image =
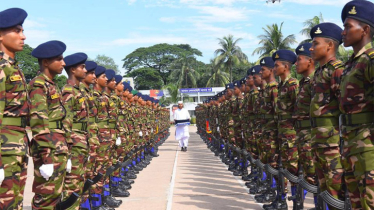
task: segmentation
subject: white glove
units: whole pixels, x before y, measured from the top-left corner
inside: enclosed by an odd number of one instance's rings
[[[49,179],[52,175],[54,171],[54,164],[44,164],[40,167],[39,168],[40,172],[43,177],[44,178],[48,181]]]
[[[0,187],[2,183],[4,181],[5,177],[4,169],[0,169]]]
[[[121,144],[121,138],[119,136],[116,140],[116,146],[120,146]]]
[[[141,130],[139,133],[139,136],[143,136],[143,134]]]
[[[155,132],[154,131],[152,127],[151,129],[151,133]]]
[[[72,164],[71,159],[68,159],[66,169],[67,173],[71,173],[72,168]]]
[[[217,130],[219,133],[220,129],[219,126],[217,126]]]
[[[146,132],[146,136],[148,136],[149,135],[147,130]]]

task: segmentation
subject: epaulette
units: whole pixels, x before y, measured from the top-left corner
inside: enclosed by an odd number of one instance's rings
[[[273,87],[278,85],[277,84],[276,82],[271,82],[270,84],[269,82],[269,87]]]
[[[64,86],[62,90],[63,93],[71,93],[73,91],[73,87],[70,85],[68,84]]]
[[[44,87],[45,83],[45,80],[43,78],[39,77],[37,78],[36,78],[33,84],[34,87]]]
[[[331,65],[336,69],[343,67],[343,65],[344,65],[342,61],[338,60],[334,60],[336,61],[331,62]]]
[[[370,58],[372,60],[374,60],[374,48],[371,48],[367,50],[366,49],[365,54],[367,54]]]
[[[99,97],[100,95],[100,93],[96,91],[95,92],[94,90],[93,95]]]
[[[288,82],[291,86],[296,85],[298,84],[296,79],[292,78],[289,80],[288,81]]]

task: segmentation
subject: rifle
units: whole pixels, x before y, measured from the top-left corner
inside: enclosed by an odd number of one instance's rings
[[[69,208],[73,205],[74,205],[77,200],[79,197],[79,195],[77,193],[73,192],[69,197],[69,198],[64,201],[61,202],[61,201],[57,204],[56,205],[56,210],[64,210]]]

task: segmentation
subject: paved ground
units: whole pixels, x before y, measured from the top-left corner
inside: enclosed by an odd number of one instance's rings
[[[191,135],[188,152],[181,152],[174,135],[175,129],[171,127],[171,134],[169,138],[159,149],[160,156],[152,161],[150,165],[138,174],[138,177],[130,190],[131,196],[128,198],[123,198],[123,203],[119,209],[144,210],[144,209],[161,210],[209,209],[220,210],[224,210],[231,209],[235,210],[244,209],[261,209],[262,204],[255,203],[252,196],[248,194],[248,189],[244,187],[244,183],[239,177],[235,177],[228,171],[226,166],[210,151],[196,133],[196,127],[190,127]],[[25,209],[30,209],[31,200],[33,195],[31,189],[33,175],[31,164],[30,166],[25,195]],[[307,204],[306,207],[311,208],[312,199],[309,195],[306,200]]]

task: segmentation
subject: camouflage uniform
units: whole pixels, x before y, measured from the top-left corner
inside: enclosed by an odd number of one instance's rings
[[[72,165],[71,172],[66,174],[64,185],[63,198],[68,198],[71,193],[75,192],[80,196],[82,193],[85,177],[85,167],[88,156],[88,152],[89,146],[87,141],[88,135],[87,131],[88,115],[88,104],[78,85],[76,85],[70,78],[62,90],[62,101],[66,111],[66,116],[63,121],[69,149],[71,154],[70,157]],[[68,209],[79,209],[79,205],[81,201],[80,198]]]
[[[6,54],[0,51],[0,169],[4,169],[5,178],[0,187],[0,209],[23,209],[23,200],[24,188],[26,183],[27,173],[28,157],[27,155],[29,142],[25,128],[27,123],[29,112],[29,103],[26,82],[23,73],[19,68],[17,62]]]
[[[31,143],[31,154],[33,158],[34,166],[34,174],[33,191],[35,194],[33,198],[32,205],[32,209],[54,209],[57,203],[60,202],[64,179],[66,172],[66,165],[68,152],[67,140],[65,135],[65,131],[63,127],[62,122],[66,115],[66,111],[62,104],[61,92],[55,83],[42,72],[29,83],[29,93],[31,105],[30,110],[31,117],[30,121],[30,125],[33,135],[33,139]],[[54,164],[54,170],[53,174],[48,181],[42,177],[39,168],[44,164]]]
[[[112,164],[115,165],[120,155],[124,155],[122,153],[123,151],[120,146],[115,145],[116,140],[118,137],[121,138],[121,142],[122,144],[122,140],[119,126],[123,126],[119,124],[119,122],[118,117],[120,112],[121,106],[121,100],[113,91],[110,97],[110,102],[109,100],[110,110],[114,109],[112,110],[114,111],[109,111],[109,118],[110,116],[109,122],[111,130],[111,133],[113,137],[112,146],[113,150],[111,151],[113,159],[112,160]],[[113,176],[118,177],[119,177],[119,170],[116,170],[113,174]]]
[[[254,148],[258,149],[256,150],[258,151],[254,152],[255,156],[253,157],[257,157],[262,161],[260,162],[265,162],[264,150],[265,149],[264,146],[262,139],[262,129],[261,118],[260,107],[262,106],[263,100],[264,89],[259,89],[258,92],[257,97],[254,101],[253,109],[254,111],[253,112],[255,116],[253,131],[254,137]],[[253,98],[255,96],[254,94]]]
[[[311,92],[311,81],[314,75],[314,72],[306,78],[302,78],[299,83],[299,94],[298,94],[295,106],[295,110],[292,117],[296,120],[294,125],[296,132],[296,143],[298,146],[299,159],[301,160],[304,175],[305,173],[305,179],[311,184],[316,185],[316,180],[315,169],[313,161],[313,157],[311,143],[311,133],[310,114]]]
[[[93,96],[97,107],[98,113],[96,117],[96,123],[98,127],[98,137],[100,144],[97,150],[96,166],[95,167],[97,172],[104,174],[107,167],[109,163],[109,153],[113,139],[109,127],[109,120],[108,111],[109,103],[108,99],[103,92],[98,90],[99,89],[94,88]],[[96,185],[94,189],[95,194],[102,194],[103,190],[103,182],[101,179]]]
[[[257,159],[258,157],[258,151],[256,141],[254,134],[255,129],[256,125],[254,121],[255,121],[256,117],[255,110],[255,103],[259,94],[259,91],[256,86],[254,89],[250,90],[248,97],[247,112],[249,116],[249,121],[248,126],[246,130],[246,132],[248,136],[247,143],[248,141],[247,151],[251,152],[253,158]]]
[[[262,140],[265,147],[263,151],[264,163],[269,163],[272,167],[276,167],[277,163],[277,152],[279,149],[277,142],[277,134],[278,136],[277,127],[277,118],[275,113],[275,109],[277,101],[278,95],[278,82],[274,81],[267,84],[263,92],[262,102],[260,108],[260,113],[261,113],[260,117],[262,120],[261,124],[263,125],[262,130]]]
[[[344,141],[343,162],[345,173],[345,179],[353,209],[374,209],[374,165],[373,161],[374,157],[374,90],[374,50],[372,44],[369,43],[355,55],[350,58],[346,65],[341,78],[340,88],[339,107],[342,114],[342,136]]]
[[[310,108],[311,123],[312,127],[311,131],[312,145],[312,149],[314,160],[316,173],[319,183],[319,187],[322,192],[326,190],[332,195],[337,198],[343,198],[343,194],[341,190],[343,170],[341,162],[341,156],[339,152],[339,138],[338,117],[340,113],[337,98],[340,77],[342,73],[342,65],[341,61],[330,61],[316,70],[311,83],[312,89],[312,96]]]
[[[276,113],[278,117],[278,139],[280,147],[282,163],[284,167],[290,172],[295,175],[297,175],[298,169],[298,147],[295,141],[296,137],[296,132],[294,128],[294,120],[292,119],[292,115],[293,114],[298,92],[298,83],[297,79],[288,76],[285,80],[280,83],[278,87],[278,97],[276,109]],[[295,184],[291,183],[293,185]]]
[[[97,135],[98,131],[98,128],[96,123],[96,119],[98,112],[97,106],[95,103],[93,95],[93,90],[88,87],[83,83],[80,83],[80,90],[87,103],[88,107],[88,117],[87,130],[88,134],[89,154],[89,159],[87,160],[86,167],[85,177],[86,179],[90,179],[92,180],[97,174],[97,172],[95,168],[95,164],[97,156],[97,150],[100,145],[100,143]],[[81,200],[84,202],[86,199],[87,195],[85,195],[85,198]]]

